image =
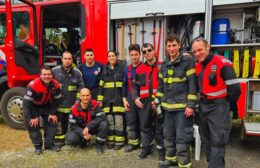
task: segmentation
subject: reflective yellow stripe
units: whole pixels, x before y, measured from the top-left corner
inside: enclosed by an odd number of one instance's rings
[[[123,82],[116,82],[116,87],[122,87],[123,86]]]
[[[109,141],[114,141],[115,139],[115,137],[113,136],[108,136],[107,139]]]
[[[179,108],[185,108],[186,106],[186,104],[181,103],[171,104],[167,104],[169,103],[162,102],[162,106],[166,108],[172,109]]]
[[[161,71],[158,76],[161,80],[163,77],[161,73]]]
[[[165,159],[171,161],[177,161],[176,158],[176,156],[172,157],[166,156]]]
[[[76,91],[77,90],[77,86],[68,86],[68,91]]]
[[[191,168],[192,167],[192,163],[191,162],[187,163],[189,164],[183,165],[178,162],[178,167],[181,168]]]
[[[106,113],[108,113],[110,108],[108,107],[104,108],[103,107],[103,111]]]
[[[191,69],[187,71],[186,72],[186,76],[188,76],[197,72],[196,71],[193,67],[193,69]]]
[[[56,134],[55,139],[65,139],[65,135],[57,135]]]
[[[165,82],[166,83],[168,79],[169,78],[163,78],[163,82]]]
[[[113,112],[125,112],[125,108],[118,106],[113,106]]]
[[[104,81],[102,80],[100,80],[99,85],[102,86],[104,85]]]
[[[99,95],[98,94],[97,100],[99,101],[103,101],[104,97],[105,96]]]
[[[170,69],[167,71],[168,75],[173,75],[173,70]]]
[[[125,140],[124,136],[115,136],[115,142],[120,142],[125,141]]]
[[[188,98],[186,99],[191,100],[197,100],[197,96],[192,94],[188,94]]]
[[[104,88],[111,88],[118,87],[122,87],[123,83],[121,82],[115,82],[117,83],[112,82],[108,82],[104,84]]]
[[[157,92],[156,95],[158,97],[163,97],[163,93],[159,92]]]
[[[56,110],[59,112],[65,113],[69,113],[70,112],[70,108],[64,108],[60,107]]]
[[[80,97],[80,93],[78,92],[77,91],[76,97],[79,98]]]
[[[167,83],[172,84],[170,83],[179,82],[185,82],[186,81],[186,77],[182,78],[183,79],[179,78],[175,78],[169,77],[167,81]]]
[[[128,142],[128,144],[134,145],[138,145],[138,139],[132,140],[129,139]]]

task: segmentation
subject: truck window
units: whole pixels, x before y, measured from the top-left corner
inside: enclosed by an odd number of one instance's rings
[[[5,13],[0,13],[0,45],[4,44],[4,40],[6,35],[6,20],[5,22],[6,18]]]
[[[25,40],[28,37],[29,33],[29,16],[28,12],[15,12],[12,14],[13,20],[13,24],[14,34],[15,38],[17,38],[21,40]]]

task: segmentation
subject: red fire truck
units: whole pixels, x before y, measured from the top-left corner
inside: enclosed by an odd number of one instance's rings
[[[106,0],[58,0],[52,1],[32,2],[28,0],[15,1],[7,0],[5,1],[0,1],[0,16],[2,28],[0,32],[5,35],[0,44],[0,48],[1,56],[6,58],[8,74],[0,77],[1,113],[4,120],[7,124],[13,128],[20,129],[24,128],[24,123],[22,105],[22,101],[25,88],[29,81],[38,76],[40,68],[44,65],[55,66],[61,57],[62,48],[58,48],[64,39],[66,49],[68,49],[81,60],[83,52],[86,48],[93,48],[97,60],[104,63],[106,62],[107,42],[107,4]]]

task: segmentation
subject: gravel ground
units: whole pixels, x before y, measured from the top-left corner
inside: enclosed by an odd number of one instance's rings
[[[44,168],[49,167],[61,167],[72,168],[76,167],[101,168],[105,167],[108,168],[112,168],[116,167],[121,168],[157,168],[157,155],[155,151],[151,157],[144,160],[139,160],[135,158],[140,151],[139,149],[131,153],[125,153],[123,148],[119,151],[109,150],[105,150],[105,154],[101,156],[97,156],[94,145],[84,149],[67,147],[68,146],[63,147],[61,152],[56,153],[45,151],[43,155],[38,156],[34,155],[34,150],[29,139],[26,131],[20,131],[11,129],[3,123],[0,118],[0,167],[10,168],[11,167],[15,168],[20,167],[40,167]],[[233,127],[231,134],[230,144],[228,145],[226,153],[226,168],[260,168],[260,139],[251,139],[248,144],[241,144],[239,137],[240,131],[239,122],[236,122]],[[198,161],[193,160],[193,168],[206,168],[207,164],[203,152],[201,154],[201,159]]]

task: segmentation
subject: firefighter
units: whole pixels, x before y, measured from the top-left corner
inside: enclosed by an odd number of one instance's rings
[[[157,61],[155,56],[155,52],[153,46],[149,43],[145,43],[142,47],[142,53],[146,61],[146,62],[139,66],[136,70],[136,77],[135,81],[133,85],[133,93],[132,98],[139,109],[139,125],[141,138],[142,152],[136,157],[139,159],[144,159],[149,156],[152,152],[153,141],[154,137],[154,133],[155,131],[155,136],[157,143],[157,148],[159,156],[158,162],[160,162],[164,160],[165,149],[163,143],[163,114],[155,115],[155,109],[152,108],[152,102],[156,93],[158,85],[158,75],[159,69]]]
[[[142,64],[140,60],[140,54],[141,56],[140,50],[140,46],[137,44],[131,44],[128,48],[131,61],[131,64],[124,69],[123,86],[123,101],[126,112],[126,117],[125,115],[126,121],[126,128],[127,132],[128,144],[125,150],[126,152],[130,152],[138,148],[139,146],[139,139],[138,141],[139,135],[139,124],[138,113],[139,109],[135,104],[132,99],[132,90],[133,82],[135,78],[136,74],[136,68],[140,66]]]
[[[166,38],[165,42],[167,55],[165,60],[163,61],[159,75],[159,83],[158,90],[156,96],[160,101],[162,106],[165,111],[164,130],[163,129],[164,138],[164,142],[166,150],[166,160],[158,165],[161,168],[177,165],[182,168],[189,168],[192,166],[190,154],[190,146],[192,142],[193,138],[193,114],[196,102],[197,96],[196,92],[195,71],[195,62],[193,58],[189,55],[180,52],[180,46],[181,48],[180,39],[175,35],[171,35]]]
[[[115,148],[113,149],[118,150],[122,148],[124,144],[125,139],[124,134],[124,129],[125,125],[124,120],[124,115],[125,111],[122,100],[122,96],[123,74],[123,67],[119,62],[117,59],[117,54],[113,51],[108,51],[108,63],[103,72],[101,78],[99,85],[99,93],[97,99],[106,114],[107,119],[109,124],[109,128],[107,142],[107,148],[110,149]]]
[[[225,147],[229,140],[229,134],[231,129],[230,106],[230,101],[237,102],[238,99],[241,92],[239,82],[235,74],[232,63],[224,57],[218,55],[214,55],[210,53],[210,46],[206,40],[202,38],[198,38],[192,41],[192,49],[195,56],[198,62],[196,65],[196,72],[197,80],[200,96],[199,111],[197,116],[197,120],[203,148],[208,162],[209,163],[208,168],[225,168]]]
[[[35,153],[39,156],[42,152],[42,148],[43,144],[41,130],[40,132],[39,117],[41,116],[44,122],[45,127],[44,128],[44,148],[47,150],[60,151],[60,148],[55,145],[55,141],[56,125],[58,120],[56,114],[55,114],[58,107],[59,101],[61,97],[61,92],[59,88],[59,83],[53,79],[53,75],[51,69],[48,67],[43,67],[40,71],[40,77],[37,78],[29,83],[23,100],[23,107],[25,122],[29,132],[29,136],[35,148]]]
[[[104,65],[94,60],[95,54],[94,56],[94,52],[91,48],[87,48],[84,53],[84,57],[86,61],[85,64],[81,64],[78,69],[82,72],[85,86],[86,88],[90,89],[92,97],[92,99],[97,100],[98,88],[99,83],[103,69],[104,69]]]
[[[53,74],[55,79],[59,82],[61,90],[62,97],[58,108],[57,111],[58,122],[57,127],[55,139],[56,143],[60,145],[61,146],[63,146],[65,142],[65,135],[67,131],[68,127],[68,120],[70,109],[74,104],[79,94],[80,89],[84,87],[84,84],[81,72],[76,68],[72,67],[73,60],[73,56],[72,55],[69,51],[65,51],[62,55],[61,62],[62,60],[62,65],[57,66],[53,68]]]
[[[80,92],[80,102],[75,103],[71,110],[69,118],[69,130],[67,134],[66,135],[66,144],[71,145],[77,145],[84,146],[87,140],[88,142],[95,133],[96,137],[96,146],[97,154],[100,154],[99,155],[104,153],[103,146],[106,140],[107,136],[108,128],[108,124],[106,119],[105,114],[98,105],[97,101],[91,99],[91,94],[89,89],[85,88],[83,88]]]

